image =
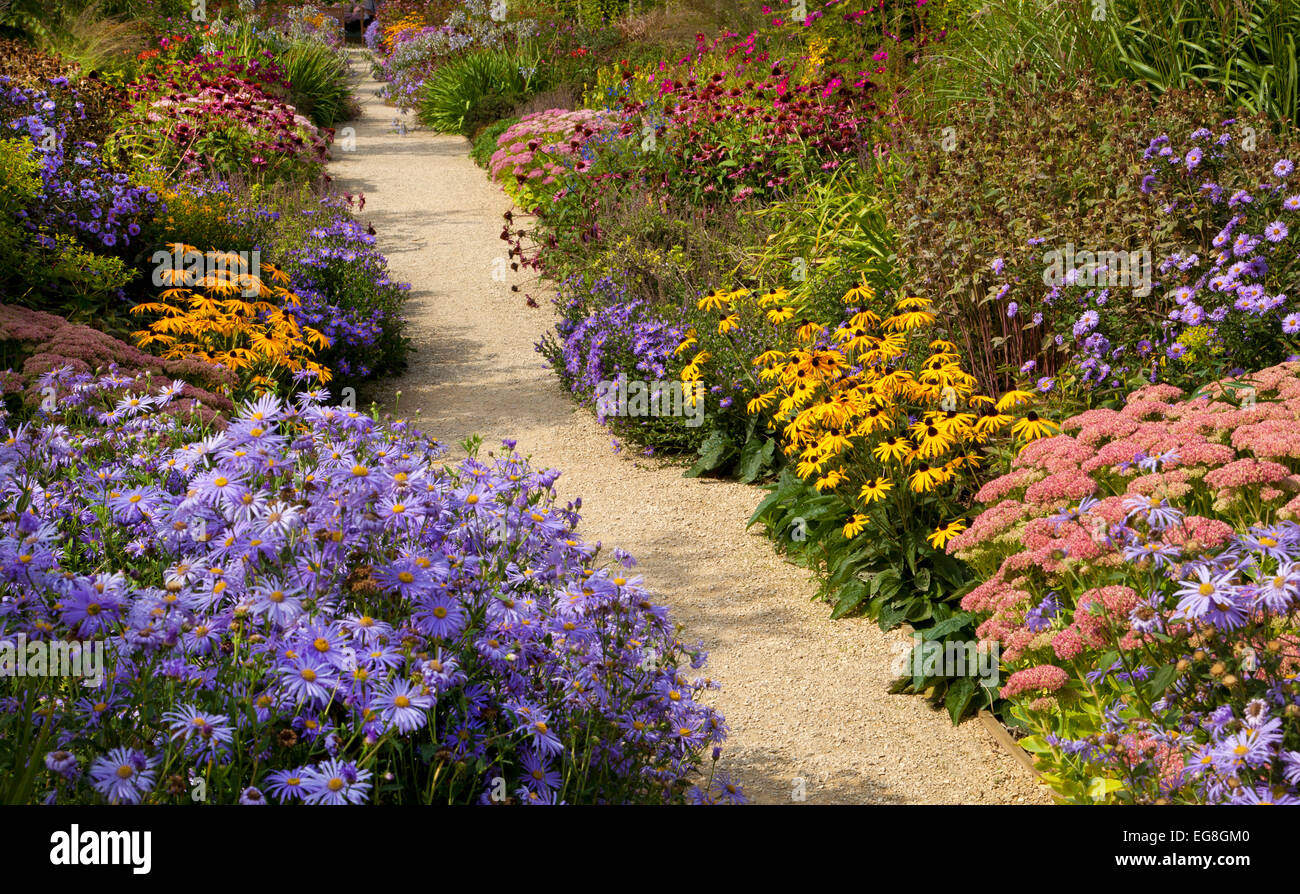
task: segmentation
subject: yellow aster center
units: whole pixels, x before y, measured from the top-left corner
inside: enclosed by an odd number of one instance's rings
[[[122,765],[117,769],[116,774],[119,778],[124,779],[130,778],[134,775],[134,771],[132,767],[128,765]]]
[[[1214,593],[1215,591],[1213,584],[1206,582],[1199,585],[1199,593],[1204,596],[1208,596]]]
[[[403,708],[409,707],[411,703],[409,698],[403,695],[394,696],[393,702],[396,707]]]

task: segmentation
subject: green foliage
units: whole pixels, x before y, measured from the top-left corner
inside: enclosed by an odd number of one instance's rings
[[[417,116],[422,123],[442,133],[453,133],[469,136],[479,127],[491,123],[495,116],[506,117],[513,111],[515,105],[540,89],[535,66],[524,65],[514,54],[495,50],[482,50],[456,58],[445,64],[421,87],[417,104]]]
[[[943,20],[950,31],[946,39],[928,49],[928,62],[912,70],[910,101],[928,110],[935,121],[943,118],[947,108],[959,102],[996,104],[996,89],[1029,74],[1045,90],[1067,89],[1109,49],[1104,30],[1092,21],[1093,0],[988,0],[984,3],[965,0],[948,4]]]
[[[1071,245],[1092,250],[1149,250],[1158,260],[1180,242],[1169,215],[1139,193],[1146,144],[1156,133],[1189,131],[1219,118],[1222,102],[1212,94],[1172,92],[1157,99],[1138,86],[1105,89],[1086,78],[1068,89],[1046,90],[1029,78],[1019,77],[997,92],[995,112],[982,100],[958,103],[940,123],[911,122],[899,131],[903,148],[894,159],[904,164],[892,187],[880,192],[886,199],[886,218],[898,234],[904,288],[931,297],[985,389],[1003,390],[1015,383],[1022,363],[1034,358],[1045,376],[1067,361],[1069,347],[1054,344],[1054,314],[1073,314],[1078,310],[1065,304],[1042,308],[1047,322],[1037,329],[1007,315],[1009,300],[1030,301],[1039,309],[1043,290],[1044,251]],[[1137,325],[1158,329],[1163,298],[1123,303]],[[998,288],[1020,276],[1021,291],[999,296]],[[999,276],[989,265],[1003,258],[1011,271]]]
[[[1300,2],[1293,0],[1112,0],[1106,20],[1110,42],[1097,61],[1100,70],[1115,76],[1136,80],[1158,91],[1191,86],[1215,88],[1241,107],[1279,119],[1294,120],[1300,108],[1300,66],[1297,62],[1296,40],[1300,30]]]
[[[508,117],[499,120],[484,127],[474,138],[470,152],[470,156],[476,164],[483,168],[488,168],[491,157],[497,150],[497,140],[508,128],[519,121],[519,117]]]
[[[320,41],[307,38],[289,38],[251,22],[241,22],[216,41],[226,54],[236,60],[266,62],[265,54],[269,51],[286,84],[287,100],[318,127],[331,127],[354,116],[356,107],[350,89],[345,51],[331,47]],[[267,83],[269,89],[281,86],[275,83]]]

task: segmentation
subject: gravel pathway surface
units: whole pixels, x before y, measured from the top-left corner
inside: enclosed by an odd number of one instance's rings
[[[498,234],[509,200],[468,157],[465,139],[393,126],[399,115],[376,96],[379,85],[366,72],[356,83],[364,114],[355,122],[355,151],[335,150],[330,170],[338,189],[367,197],[361,220],[373,224],[396,279],[412,282],[408,312],[414,348],[409,370],[363,394],[401,417],[419,413],[423,428],[451,445],[479,433],[485,451],[512,437],[536,465],[564,470],[556,486],[562,500],[582,496],[583,538],[625,548],[641,561],[636,570],[669,608],[686,641],[702,640],[711,655],[705,671],[723,684],[711,697],[731,727],[721,763],[758,803],[833,803],[1035,803],[1049,801],[1040,785],[974,721],[956,728],[919,698],[887,694],[892,665],[908,641],[902,632],[882,633],[873,622],[857,619],[830,621],[828,605],[814,601],[809,573],[780,559],[764,536],[744,528],[763,491],[739,483],[683,478],[681,467],[613,452],[609,434],[570,401],[533,346],[552,323],[549,294],[541,283],[515,280],[539,298],[542,309],[526,308],[522,294],[492,276],[506,249]],[[353,66],[359,76],[369,63],[359,53]]]

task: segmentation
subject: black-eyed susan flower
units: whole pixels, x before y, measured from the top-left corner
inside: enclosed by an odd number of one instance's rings
[[[842,529],[843,534],[846,538],[851,539],[855,537],[864,530],[869,521],[868,516],[860,513],[855,513],[844,525]]]
[[[893,483],[890,479],[882,477],[876,477],[865,482],[861,487],[858,497],[863,503],[868,505],[884,498],[893,487]]]
[[[825,331],[823,324],[812,320],[804,319],[799,322],[796,334],[799,340],[806,342],[812,342]]]
[[[894,436],[879,443],[873,450],[873,456],[881,462],[901,460],[913,452],[913,445],[906,437]]]
[[[725,290],[719,289],[715,289],[702,298],[697,303],[697,309],[707,311],[720,311],[729,306],[731,299],[731,294]]]
[[[868,283],[865,272],[860,275],[860,280],[858,285],[850,289],[843,295],[841,300],[844,304],[867,303],[874,299],[876,293],[872,286]]]
[[[816,481],[814,485],[815,489],[819,491],[830,490],[839,486],[848,477],[840,470],[836,469],[828,472]]]
[[[1059,431],[1059,427],[1053,423],[1038,416],[1036,412],[1031,410],[1014,424],[1011,429],[1013,435],[1028,442],[1053,435]]]
[[[966,525],[960,518],[937,528],[927,536],[927,540],[935,549],[941,549],[952,539],[966,529]]]
[[[1005,393],[995,403],[995,409],[1000,412],[1004,412],[1014,407],[1032,402],[1035,396],[1033,392],[1018,389],[1014,389]]]
[[[950,476],[941,469],[937,469],[922,461],[916,465],[909,477],[909,485],[915,493],[925,493],[946,482]]]

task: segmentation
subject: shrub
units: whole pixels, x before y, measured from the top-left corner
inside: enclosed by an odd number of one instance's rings
[[[348,380],[363,379],[402,368],[408,348],[403,307],[409,284],[392,281],[385,256],[377,250],[375,236],[350,215],[344,197],[303,194],[282,196],[277,203],[279,211],[270,254],[291,277],[291,287],[302,303],[288,309],[299,323],[324,333],[330,345],[318,353],[317,360]]]
[[[1043,93],[1021,77],[1003,89],[992,113],[981,102],[955,106],[948,124],[910,123],[899,132],[897,159],[906,161],[891,189],[881,191],[888,222],[898,236],[903,287],[934,297],[938,313],[962,344],[972,370],[986,389],[1005,389],[1020,380],[1025,364],[1033,360],[1042,376],[1050,376],[1069,364],[1074,352],[1066,343],[1080,311],[1076,300],[1059,300],[1061,289],[1047,288],[1048,251],[1065,252],[1069,245],[1088,252],[1145,250],[1159,260],[1184,242],[1173,218],[1156,204],[1141,201],[1142,154],[1152,133],[1188,131],[1213,118],[1220,101],[1211,95],[1168,93],[1156,101],[1136,86],[1104,91],[1087,79],[1070,88]],[[1089,294],[1135,313],[1134,327],[1157,328],[1164,309],[1141,293],[1141,281],[1135,280]],[[1081,289],[1071,291],[1070,299],[1083,298]]]
[[[495,50],[479,50],[456,58],[439,67],[435,75],[425,82],[419,93],[416,113],[422,123],[440,132],[470,135],[477,127],[491,122],[486,116],[489,109],[494,109],[503,117],[507,117],[518,102],[536,89],[535,74],[521,71],[521,66],[513,54]]]
[[[602,143],[608,140],[614,126],[607,116],[587,110],[573,111],[554,109],[525,116],[502,133],[497,141],[498,148],[491,156],[489,167],[492,177],[502,183],[503,188],[521,209],[530,210],[547,201],[573,177],[582,175],[591,167],[592,159]]]
[[[487,125],[478,132],[473,139],[470,153],[471,157],[477,165],[485,169],[489,167],[491,157],[497,151],[499,138],[507,130],[520,120],[515,117],[507,117]]]
[[[175,70],[165,79],[149,73],[132,89],[133,105],[105,146],[108,154],[119,162],[140,171],[160,166],[171,178],[180,173],[194,177],[240,174],[258,180],[317,181],[322,174],[327,154],[327,138],[310,121],[286,103],[271,96],[258,84],[225,70],[197,64]]]

